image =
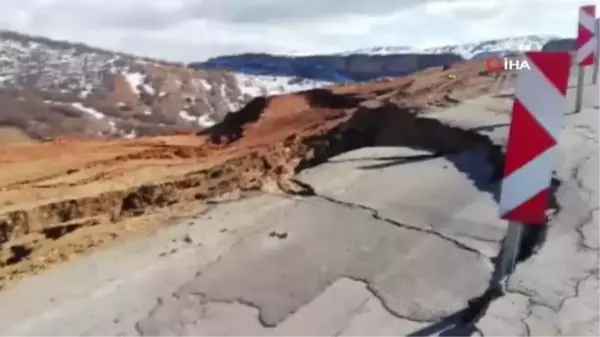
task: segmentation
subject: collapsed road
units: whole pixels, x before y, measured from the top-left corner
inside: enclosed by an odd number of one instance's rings
[[[188,217],[171,219],[172,225],[151,236],[129,241],[62,264],[36,276],[26,278],[0,292],[0,331],[7,335],[406,335],[420,331],[438,335],[453,326],[452,316],[486,288],[506,223],[500,220],[494,195],[498,183],[497,171],[502,159],[498,154],[506,138],[511,95],[486,95],[462,100],[461,104],[397,114],[396,109],[374,100],[363,101],[352,116],[359,127],[338,136],[320,135],[323,145],[313,147],[313,154],[297,164],[305,169],[292,178],[278,181],[279,189],[225,196],[206,204],[206,209]],[[556,176],[560,183],[555,193],[555,214],[551,215],[549,238],[539,253],[520,264],[510,281],[509,294],[493,302],[472,333],[487,335],[598,335],[598,139],[598,87],[587,87],[582,113],[567,114],[561,144],[562,151]],[[213,132],[212,139],[227,142],[248,135],[243,127],[224,130],[224,126]],[[393,111],[396,119],[367,120],[360,110],[374,108]],[[373,135],[368,123],[406,126],[400,142],[390,126]]]

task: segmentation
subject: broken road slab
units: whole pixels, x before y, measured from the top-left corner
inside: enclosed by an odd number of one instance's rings
[[[318,295],[339,278],[346,277],[364,282],[393,315],[419,321],[432,321],[460,308],[464,299],[481,292],[490,273],[482,257],[436,236],[408,229],[373,217],[373,213],[361,208],[343,205],[311,196],[273,214],[267,221],[273,223],[269,227],[288,233],[287,240],[274,239],[262,233],[247,239],[216,264],[203,271],[201,276],[180,288],[171,299],[164,300],[146,321],[141,322],[140,329],[147,335],[182,334],[204,334],[201,323],[193,323],[199,330],[170,330],[183,326],[178,320],[182,312],[194,312],[199,315],[192,321],[202,322],[202,306],[211,303],[235,303],[260,309],[260,321],[270,327],[282,324],[284,320]],[[179,300],[191,296],[197,296],[195,308],[188,308]],[[465,274],[471,275],[468,281],[459,276]],[[245,330],[239,330],[236,334],[243,334]],[[356,296],[350,292],[346,296]]]
[[[345,155],[332,159],[328,164],[304,171],[298,175],[298,179],[314,187],[318,195],[370,208],[381,218],[397,221],[418,230],[428,231],[456,241],[488,257],[493,257],[497,252],[499,243],[505,233],[506,223],[498,218],[494,194],[497,188],[497,182],[493,183],[491,179],[495,168],[488,158],[488,150],[475,150],[457,154],[429,156],[418,153],[406,154],[411,150],[400,148],[370,148],[357,151],[365,154],[353,154],[354,160],[344,159]],[[356,175],[355,171],[360,172],[360,178],[353,180]]]

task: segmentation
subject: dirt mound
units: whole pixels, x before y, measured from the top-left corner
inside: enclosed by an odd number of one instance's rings
[[[419,112],[431,106],[451,105],[487,91],[493,82],[493,78],[483,73],[483,64],[463,64],[446,71],[429,71],[402,79],[333,88],[329,90],[312,90],[295,94],[255,99],[238,113],[228,115],[224,121],[199,135],[189,134],[142,138],[134,140],[88,141],[66,139],[35,145],[22,144],[0,148],[0,286],[29,273],[35,273],[55,263],[121,237],[158,227],[169,217],[199,207],[200,202],[234,191],[249,191],[276,188],[287,192],[296,188],[289,179],[300,169],[322,162],[332,155],[365,146],[382,145],[399,145],[426,148],[442,152],[449,152],[490,145],[486,137],[446,126],[435,120],[420,117]]]
[[[230,143],[242,137],[245,128],[261,119],[267,119],[270,121],[262,124],[268,125],[276,119],[279,124],[286,121],[293,122],[296,120],[303,120],[297,115],[306,113],[305,114],[309,115],[317,109],[323,109],[325,119],[327,119],[327,111],[347,109],[357,106],[363,100],[354,94],[335,93],[331,90],[327,89],[314,89],[294,94],[281,96],[265,97],[260,97],[253,100],[237,113],[226,116],[222,122],[199,133],[201,135],[208,135],[212,143],[221,144],[226,143]],[[292,129],[293,125],[290,124],[286,125],[281,125]]]

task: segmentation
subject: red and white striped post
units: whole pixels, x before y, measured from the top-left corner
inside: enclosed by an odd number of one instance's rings
[[[516,86],[516,90],[505,157],[504,176],[501,189],[499,205],[501,217],[510,222],[501,253],[499,265],[491,283],[499,286],[501,279],[512,272],[518,252],[521,233],[524,226],[533,226],[545,223],[550,192],[555,152],[562,123],[571,61],[569,52],[526,52],[525,59],[531,68],[519,71]]]
[[[579,7],[579,13],[578,32],[576,42],[576,60],[578,68],[578,74],[575,105],[575,112],[579,112],[581,109],[584,87],[585,67],[594,64],[595,54],[598,43],[595,31],[596,11],[595,5],[587,5]]]

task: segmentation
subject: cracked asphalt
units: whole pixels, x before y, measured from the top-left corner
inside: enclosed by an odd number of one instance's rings
[[[449,335],[454,315],[464,309],[468,300],[485,291],[493,269],[491,259],[496,255],[507,224],[499,219],[494,193],[498,187],[492,178],[497,163],[488,162],[487,149],[444,156],[407,148],[365,148],[342,155],[296,176],[299,186],[304,188],[302,195],[259,195],[217,205],[192,219],[180,219],[158,235],[96,253],[24,281],[0,295],[0,334],[14,335],[409,335],[421,330],[433,335]],[[598,227],[598,87],[587,86],[582,114],[566,114],[556,174],[561,183],[555,195],[559,207],[552,217],[547,242],[537,254],[519,265],[509,280],[508,294],[496,300],[469,334],[486,335],[598,335],[599,234]],[[511,98],[480,97],[453,108],[429,112],[429,116],[484,133],[501,146],[506,138]],[[569,92],[570,106],[574,95]]]

